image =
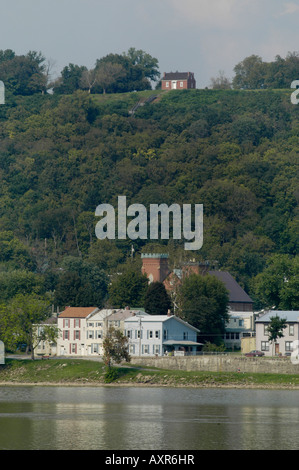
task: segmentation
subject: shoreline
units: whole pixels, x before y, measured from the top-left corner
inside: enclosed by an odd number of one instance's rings
[[[191,384],[172,384],[150,383],[129,383],[123,382],[103,383],[91,382],[87,383],[69,382],[25,382],[5,381],[0,383],[0,387],[10,386],[11,387],[15,386],[24,387],[34,387],[38,386],[43,387],[92,387],[128,387],[130,388],[135,387],[166,388],[192,388],[205,389],[209,388],[216,389],[216,388],[223,389],[266,390],[288,390],[292,391],[299,390],[299,385],[275,384],[236,384],[232,383],[220,384],[211,383]]]

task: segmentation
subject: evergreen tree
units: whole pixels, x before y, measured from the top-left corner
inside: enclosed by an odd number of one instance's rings
[[[154,282],[149,285],[145,296],[144,307],[146,312],[153,315],[163,315],[167,314],[168,310],[171,309],[171,301],[163,283],[158,282]]]

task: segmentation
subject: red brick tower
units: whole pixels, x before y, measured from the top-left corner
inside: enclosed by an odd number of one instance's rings
[[[154,253],[150,254],[141,254],[142,264],[142,273],[147,275],[148,279],[149,279],[149,283],[154,282],[163,282],[169,273],[168,260],[168,254],[161,254]]]

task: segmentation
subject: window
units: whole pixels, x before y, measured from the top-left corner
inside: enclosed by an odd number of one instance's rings
[[[75,346],[77,346],[74,342],[71,347],[71,351],[72,353],[76,353],[77,351],[77,347]]]
[[[166,87],[169,87],[169,82],[166,82]]]
[[[155,338],[159,339],[160,337],[160,332],[161,331],[157,330],[155,332]]]
[[[268,336],[269,335],[268,330],[268,325],[264,324],[264,336]]]
[[[74,333],[74,339],[79,340],[80,340],[80,331],[79,330],[75,330]]]
[[[269,342],[267,341],[262,341],[261,344],[261,350],[264,351],[269,351]]]
[[[94,322],[90,323],[92,322],[88,323],[88,327],[94,327]]]
[[[285,344],[285,351],[288,352],[292,352],[293,350],[293,342],[291,341],[286,341]]]
[[[135,339],[139,338],[138,339],[142,338],[142,330],[135,330]]]
[[[99,351],[99,345],[97,343],[93,343],[92,345],[91,343],[91,353],[98,353]]]
[[[294,336],[294,324],[290,324],[289,327],[289,334],[290,336]]]
[[[96,338],[101,339],[102,337],[102,331],[100,330],[96,330]]]
[[[153,354],[159,354],[160,352],[160,345],[153,345]]]
[[[69,338],[69,331],[67,330],[66,329],[63,333],[65,341],[66,340],[70,339]]]
[[[127,330],[126,336],[129,338],[132,338],[132,330]]]
[[[180,85],[181,89],[183,86],[183,82],[181,80]]]
[[[130,354],[134,354],[135,352],[135,345],[134,344],[130,344],[129,347],[129,352]]]
[[[153,331],[152,330],[148,330],[147,334],[147,338],[153,338]]]
[[[145,354],[149,354],[149,345],[143,345],[142,348],[142,353]]]
[[[183,332],[183,339],[186,340],[188,339],[188,332]]]
[[[87,332],[87,339],[93,339],[94,337],[94,331],[90,330],[88,331]]]
[[[245,320],[241,319],[239,321],[239,327],[243,327],[244,325],[244,321]]]
[[[163,334],[163,339],[166,340],[168,336],[168,331],[164,329]]]
[[[80,326],[80,319],[75,319],[74,322],[74,326],[75,328],[79,328]]]
[[[70,319],[64,319],[64,326],[65,328],[69,328],[70,326]]]

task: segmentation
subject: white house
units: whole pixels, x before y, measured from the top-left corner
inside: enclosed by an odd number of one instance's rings
[[[124,328],[123,319],[139,313],[133,310],[101,309],[94,307],[67,307],[58,317],[58,328],[60,332],[57,344],[57,355],[78,356],[99,356],[103,355],[103,340],[110,326]]]
[[[293,350],[294,342],[299,340],[299,311],[282,311],[270,310],[256,319],[256,349],[262,351],[266,356],[279,355],[291,355]],[[274,345],[269,342],[269,334],[267,329],[271,320],[271,318],[277,316],[286,320],[286,327],[283,331],[283,338],[278,338]]]
[[[162,356],[169,353],[177,355],[196,354],[197,348],[202,344],[197,342],[197,337],[198,329],[185,322],[181,319],[173,315],[143,315],[135,316],[125,319],[125,333],[129,341],[129,352],[131,356],[151,356],[155,355]]]
[[[61,331],[57,343],[57,355],[75,355],[84,356],[93,351],[93,342],[97,343],[96,338],[101,337],[103,317],[95,323],[94,320],[90,321],[90,317],[101,311],[96,307],[67,307],[58,317],[58,329]]]
[[[241,349],[242,338],[252,337],[255,336],[254,323],[254,313],[249,311],[237,311],[229,310],[229,320],[225,327],[224,342],[227,348],[237,349]]]

